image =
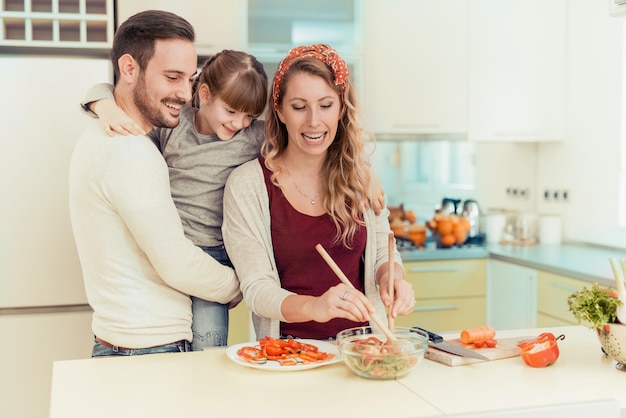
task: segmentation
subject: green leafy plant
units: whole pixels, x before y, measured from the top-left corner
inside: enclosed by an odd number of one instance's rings
[[[609,287],[609,288],[600,287],[596,282],[589,288],[585,287],[569,296],[567,302],[569,306],[569,310],[572,312],[579,324],[583,324],[590,328],[599,329],[605,329],[608,324],[616,322],[616,316],[617,308],[623,304],[617,297],[617,293]]]

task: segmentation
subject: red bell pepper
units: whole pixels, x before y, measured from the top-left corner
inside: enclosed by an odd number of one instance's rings
[[[542,333],[536,338],[523,341],[517,344],[521,351],[520,355],[526,364],[531,367],[540,368],[548,366],[554,363],[558,359],[559,355],[558,341],[564,339],[564,334],[556,337],[551,333]]]

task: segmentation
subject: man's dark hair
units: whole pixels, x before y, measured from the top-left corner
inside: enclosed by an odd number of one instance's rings
[[[147,64],[154,54],[156,40],[179,39],[184,39],[194,42],[195,34],[193,27],[187,20],[175,14],[159,10],[148,10],[135,14],[122,23],[116,31],[111,52],[111,58],[114,70],[115,80],[119,80],[119,72],[118,61],[121,56],[128,53],[137,61],[141,71],[145,70]]]

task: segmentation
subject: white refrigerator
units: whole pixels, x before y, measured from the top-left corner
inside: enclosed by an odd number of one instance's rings
[[[73,147],[87,119],[79,110],[79,104],[91,84],[113,80],[110,61],[105,57],[11,55],[0,51],[0,254],[0,417],[44,417],[48,415],[52,361],[89,357],[92,344],[91,325],[91,311],[86,300],[81,271],[70,224],[68,204],[68,166]]]

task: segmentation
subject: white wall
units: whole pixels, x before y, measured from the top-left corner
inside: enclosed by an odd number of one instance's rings
[[[607,3],[603,1],[569,0],[567,74],[563,75],[568,78],[566,128],[566,140],[560,143],[518,144],[477,144],[477,186],[480,197],[487,208],[497,207],[546,214],[559,213],[563,217],[563,239],[626,248],[626,229],[618,227],[618,210],[620,130],[621,118],[625,117],[621,104],[624,50],[623,31],[625,19],[609,16]],[[506,187],[531,185],[531,199],[512,198],[506,194]],[[543,200],[544,189],[569,191],[568,201]]]
[[[534,195],[536,190],[537,156],[537,145],[533,143],[477,142],[475,152],[476,162],[475,166],[477,199],[481,204],[483,212],[503,209],[522,212],[535,212],[536,200]],[[526,197],[514,197],[507,193],[507,188],[528,189],[530,194]]]

